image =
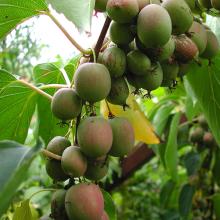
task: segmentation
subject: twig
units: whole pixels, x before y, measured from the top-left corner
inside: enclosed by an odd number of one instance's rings
[[[94,50],[95,52],[96,57],[98,58],[99,53],[101,49],[106,35],[110,25],[111,21],[112,20],[108,17],[107,17],[104,24],[100,34],[99,38],[97,42]],[[91,60],[92,62],[94,58],[91,58]]]
[[[89,55],[91,54],[91,50],[87,50],[81,47],[75,40],[67,31],[54,16],[49,12],[44,12],[45,15],[49,16],[52,20],[57,26],[64,34],[68,39],[78,50],[84,54],[88,54]]]
[[[59,160],[61,160],[61,156],[53,153],[45,149],[42,149],[41,152],[46,156],[53,159],[61,161]]]

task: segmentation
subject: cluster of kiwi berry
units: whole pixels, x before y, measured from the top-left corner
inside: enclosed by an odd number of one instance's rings
[[[108,100],[114,104],[123,104],[126,98],[119,100],[115,97],[118,93],[122,93],[121,98],[126,96],[128,90],[125,78],[138,92],[141,88],[149,92],[153,90],[157,89],[159,86],[173,88],[176,84],[177,77],[181,77],[187,73],[187,67],[192,60],[199,61],[199,57],[209,59],[213,58],[217,54],[220,49],[219,43],[215,35],[202,21],[195,11],[196,5],[200,3],[195,0],[97,0],[95,8],[100,12],[107,12],[107,14],[112,20],[109,32],[110,40],[113,42],[98,56],[98,62],[102,63],[109,69],[112,80],[112,90]],[[218,1],[212,0],[213,7],[217,8]],[[208,0],[203,0],[203,2],[211,2]]]
[[[62,158],[59,160],[48,158],[46,165],[46,170],[49,176],[56,182],[70,180],[64,189],[56,192],[52,201],[51,217],[54,219],[85,220],[107,220],[108,217],[104,210],[104,202],[102,193],[99,187],[96,183],[107,175],[108,167],[108,156],[123,157],[129,154],[133,148],[135,140],[133,127],[127,119],[120,117],[115,117],[111,116],[108,120],[96,115],[94,109],[94,102],[95,103],[107,98],[111,89],[111,79],[109,71],[103,64],[93,63],[83,63],[76,71],[74,77],[74,88],[64,88],[60,89],[54,94],[51,105],[51,109],[54,115],[63,122],[72,124],[76,118],[79,122],[75,134],[75,143],[71,144],[68,138],[59,136],[53,138],[49,143],[46,150]],[[86,112],[85,116],[81,116],[82,111]]]
[[[189,136],[189,140],[194,144],[199,146],[201,150],[202,148],[202,146],[207,147],[213,147],[217,146],[217,144],[210,130],[207,122],[204,116],[205,115],[200,115],[196,120],[197,124],[196,122],[195,124],[190,130]]]

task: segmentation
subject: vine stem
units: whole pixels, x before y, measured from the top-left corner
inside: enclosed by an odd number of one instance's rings
[[[59,160],[60,161],[62,157],[59,155],[53,153],[45,149],[42,149],[41,152],[46,156],[52,159]]]
[[[51,18],[51,19],[63,33],[67,38],[78,50],[84,54],[88,54],[89,55],[91,54],[91,50],[87,50],[81,47],[76,41],[67,31],[55,17],[49,12],[45,12],[43,13]]]
[[[104,40],[110,25],[111,21],[111,20],[107,15],[107,17],[104,24],[100,34],[94,50],[95,51],[95,55],[97,59],[99,54],[99,53],[103,45]]]
[[[47,85],[44,85],[38,88],[42,90],[50,88],[60,89],[61,88],[68,88],[68,85],[62,84],[51,84]]]
[[[18,80],[19,82],[35,91],[41,95],[45,97],[51,101],[52,100],[52,96],[46,93],[40,89],[29,83],[23,80]]]

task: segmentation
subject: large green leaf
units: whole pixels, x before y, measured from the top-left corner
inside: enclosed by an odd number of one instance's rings
[[[190,213],[192,206],[192,202],[195,191],[195,187],[188,184],[184,185],[180,193],[179,202],[179,211],[181,216],[183,217],[187,217]]]
[[[0,38],[4,37],[4,36],[12,30],[19,24],[25,20],[31,17],[41,14],[42,11],[47,11],[48,9],[46,4],[44,0],[1,0],[0,3]]]
[[[50,105],[51,105],[50,101],[46,99],[43,97],[39,97],[37,105],[38,105],[38,114],[39,132],[39,136],[41,136],[45,142],[47,144],[54,136],[61,135],[61,136],[65,135],[68,129],[68,126],[62,127],[59,124],[60,120],[56,119],[52,114]],[[65,82],[64,78],[61,71],[53,64],[47,63],[49,64],[41,64],[37,65],[34,69],[34,74],[35,82],[38,84],[42,84],[46,85],[51,84],[64,84]],[[53,95],[56,90],[57,89],[48,89],[44,91],[48,93],[52,95]]]
[[[172,179],[172,180],[176,181],[178,172],[177,173],[178,161],[178,152],[177,139],[178,127],[180,119],[181,113],[179,112],[175,114],[172,120],[169,132],[168,141],[166,146],[165,155],[165,160],[166,168],[168,172]]]
[[[2,87],[0,91],[0,140],[8,139],[18,141],[16,142],[24,143],[27,136],[28,130],[35,108],[38,94],[29,87],[28,87],[21,82],[16,80],[13,76],[6,72],[0,71],[0,82],[2,78],[3,80],[0,85]]]
[[[47,0],[47,2],[51,4],[54,9],[59,13],[60,13],[64,14],[66,18],[73,22],[78,28],[83,30],[90,31],[91,24],[91,20],[93,11],[95,4],[95,0],[61,0]]]
[[[219,91],[220,85],[220,53],[216,58],[212,60],[212,64],[209,66],[207,61],[203,61],[201,66],[199,66],[195,63],[191,65],[190,71],[187,76],[186,84],[193,92],[201,106],[202,110],[215,137],[218,143],[220,144],[220,116],[219,118],[220,112],[220,95]]]
[[[24,200],[26,201],[22,201],[20,205],[20,207],[19,205],[16,209],[12,220],[32,220],[33,218],[31,211],[30,204],[29,205],[30,201],[31,200]]]
[[[43,143],[39,142],[38,143],[35,147],[31,148],[26,147],[15,142],[7,141],[3,141],[1,142],[0,143],[0,153],[1,157],[0,164],[1,169],[0,178],[0,199],[1,203],[0,208],[0,218],[2,215],[7,209],[15,195],[15,193],[22,182],[26,179],[26,175],[30,164],[41,148]]]

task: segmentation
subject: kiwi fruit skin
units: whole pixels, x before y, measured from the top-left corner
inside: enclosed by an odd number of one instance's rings
[[[80,114],[82,106],[82,101],[74,89],[68,88],[61,88],[63,89],[59,89],[54,95],[52,99],[51,105],[51,109],[54,115],[58,118],[64,121],[73,119],[77,117]]]
[[[89,101],[87,102],[94,103],[100,101],[106,98],[110,91],[111,87],[111,80],[110,75],[108,70],[103,64],[93,63],[85,63],[81,65],[80,65],[76,72],[74,76],[74,84],[77,94],[85,101]]]
[[[169,40],[171,36],[172,28],[171,18],[170,17],[168,13],[164,8],[159,5],[153,4],[149,4],[151,5],[148,5],[142,9],[138,16],[137,25],[137,33],[138,37],[143,44],[146,48],[151,48],[164,46]]]
[[[95,10],[99,12],[105,12],[106,10],[106,8],[108,0],[95,0]]]

